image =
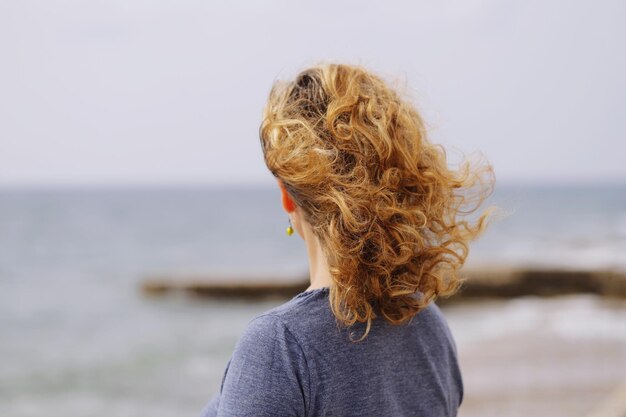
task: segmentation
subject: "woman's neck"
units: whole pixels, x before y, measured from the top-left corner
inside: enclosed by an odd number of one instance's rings
[[[329,287],[333,285],[333,281],[330,272],[327,260],[325,256],[321,245],[318,238],[314,235],[309,227],[304,227],[304,238],[307,249],[309,263],[310,285],[307,290],[325,287]]]

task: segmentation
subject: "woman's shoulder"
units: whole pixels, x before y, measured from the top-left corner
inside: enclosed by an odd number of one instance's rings
[[[331,311],[328,298],[329,288],[325,287],[301,292],[286,302],[261,313],[250,320],[241,338],[245,340],[263,340],[269,334],[287,341],[302,344],[306,344],[311,338],[315,338],[333,331],[338,333],[337,324]]]
[[[271,321],[277,321],[288,327],[296,326],[298,324],[307,323],[308,326],[313,322],[322,320],[328,318],[328,314],[323,314],[330,312],[330,308],[328,299],[329,291],[329,287],[323,287],[302,292],[296,295],[291,299],[256,316],[250,323],[255,322],[255,325],[260,326]]]
[[[263,313],[251,319],[236,344],[225,371],[221,391],[222,396],[219,405],[220,415],[305,415],[304,405],[308,397],[309,388],[308,383],[309,379],[307,361],[301,346],[289,329],[285,314],[280,312],[287,306],[282,309],[278,307]]]

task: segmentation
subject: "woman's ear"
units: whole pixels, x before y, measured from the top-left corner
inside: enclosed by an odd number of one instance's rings
[[[293,200],[286,190],[281,180],[279,178],[278,182],[281,192],[282,203],[283,207],[286,212],[290,213],[296,210],[296,206]]]

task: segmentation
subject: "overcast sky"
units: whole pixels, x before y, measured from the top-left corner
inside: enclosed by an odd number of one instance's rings
[[[263,105],[274,78],[290,78],[299,70],[322,59],[361,64],[386,77],[405,81],[430,128],[430,140],[446,145],[453,165],[462,153],[472,156],[479,152],[494,165],[497,178],[503,182],[561,182],[626,181],[626,1],[504,1],[500,0],[418,1],[273,1],[105,0],[101,1],[5,0],[0,2],[0,186],[179,184],[194,183],[241,184],[273,184],[273,179],[263,163],[257,134]]]

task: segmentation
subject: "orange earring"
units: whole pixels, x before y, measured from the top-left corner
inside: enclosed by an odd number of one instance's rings
[[[292,227],[290,217],[289,219],[289,225],[286,230],[286,234],[289,236],[291,236],[293,234],[294,230]]]

